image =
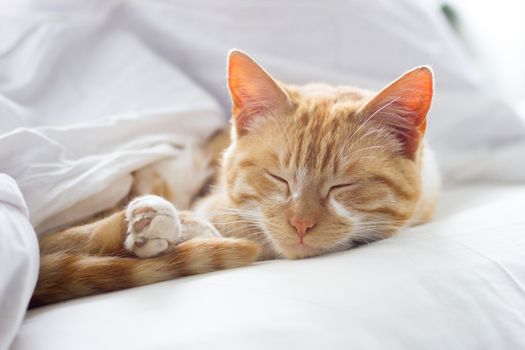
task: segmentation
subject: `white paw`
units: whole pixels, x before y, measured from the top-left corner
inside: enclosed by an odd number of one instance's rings
[[[182,232],[181,222],[177,210],[171,203],[160,197],[152,195],[147,195],[136,198],[128,204],[126,211],[126,218],[128,225],[127,236],[124,242],[125,248],[139,257],[144,258],[152,257],[160,255],[170,250],[181,240]]]

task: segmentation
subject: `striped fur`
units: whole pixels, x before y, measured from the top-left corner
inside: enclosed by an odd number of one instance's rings
[[[430,152],[423,139],[433,89],[432,74],[428,67],[419,67],[405,74],[377,94],[357,88],[319,84],[296,86],[279,83],[246,54],[233,50],[229,63],[230,89],[233,99],[232,142],[225,153],[219,185],[213,194],[203,200],[196,209],[215,225],[224,236],[254,239],[263,249],[262,258],[302,258],[346,249],[358,244],[388,237],[407,225],[428,221],[432,215],[439,190],[439,180]],[[294,217],[310,222],[303,238],[299,238],[299,228],[293,225]]]
[[[224,238],[212,238],[200,239],[196,238],[177,245],[175,249],[167,254],[159,257],[147,259],[140,259],[132,257],[98,256],[80,254],[56,253],[43,255],[41,259],[40,273],[36,288],[30,303],[30,307],[34,307],[78,297],[119,290],[167,280],[178,277],[209,272],[221,269],[233,268],[247,265],[254,261],[258,254],[258,247],[250,241]]]
[[[162,195],[186,209],[198,194],[204,197],[193,206],[193,212],[179,212],[186,241],[169,241],[170,235],[152,235],[147,243],[166,238],[160,256],[140,259],[137,247],[143,227],[151,224],[157,215],[174,213],[174,208],[141,207],[138,220],[128,222],[123,211],[86,225],[75,227],[42,239],[40,243],[42,253],[40,277],[30,306],[36,306],[72,298],[147,284],[187,275],[246,265],[258,259],[303,258],[342,250],[391,236],[404,227],[430,220],[439,194],[439,178],[430,151],[423,140],[427,114],[433,93],[432,74],[428,67],[419,67],[405,74],[377,94],[352,87],[337,87],[320,84],[296,86],[279,83],[246,54],[235,50],[229,56],[228,81],[233,102],[231,140],[220,163],[217,156],[226,145],[224,134],[218,135],[199,152],[197,161],[187,161],[193,182],[186,185],[170,179],[169,169],[177,168],[165,161],[136,173],[133,196],[151,192]],[[220,167],[212,191],[200,190],[214,175],[214,170]],[[178,224],[176,214],[162,222]],[[137,237],[129,235],[136,230]],[[165,201],[159,205],[172,205]]]
[[[79,297],[124,289],[153,283],[184,276],[249,265],[258,259],[260,248],[250,240],[218,237],[209,233],[209,224],[196,217],[192,213],[184,211],[179,212],[184,234],[185,240],[163,255],[146,259],[139,258],[125,247],[125,241],[129,234],[129,229],[125,211],[120,211],[90,223],[45,236],[39,242],[41,255],[39,277],[29,307],[35,307]],[[213,158],[217,153],[216,145],[223,146],[224,134],[218,134],[202,148],[211,158],[205,161],[216,162]],[[162,177],[154,177],[154,181],[163,192],[169,187]],[[156,173],[153,169],[144,171],[147,174]],[[171,194],[181,190],[169,188]],[[205,174],[209,173],[209,169],[201,169]],[[147,187],[141,184],[135,188]],[[144,175],[137,179],[144,180]],[[189,196],[185,192],[184,199]]]

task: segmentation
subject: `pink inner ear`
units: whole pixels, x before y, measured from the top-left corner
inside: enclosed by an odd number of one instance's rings
[[[239,51],[234,50],[229,54],[228,71],[228,83],[233,104],[232,111],[234,121],[238,133],[243,134],[255,123],[257,118],[273,114],[280,113],[288,101],[287,95],[263,68],[247,55]]]
[[[367,118],[374,119],[382,122],[387,127],[392,129],[403,145],[403,154],[409,158],[413,158],[419,146],[420,141],[424,134],[426,126],[426,116],[431,104],[433,92],[433,78],[431,70],[427,67],[420,67],[406,73],[381,91],[369,102],[362,108],[361,113]]]

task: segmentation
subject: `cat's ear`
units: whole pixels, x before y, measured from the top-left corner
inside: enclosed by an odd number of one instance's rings
[[[237,50],[233,50],[229,52],[228,61],[228,83],[233,106],[232,109],[233,120],[238,134],[241,135],[245,133],[258,122],[258,118],[282,113],[289,101],[287,94],[269,74],[251,58],[246,54]]]
[[[413,159],[418,148],[425,131],[426,123],[426,116],[431,104],[433,92],[433,74],[431,70],[428,66],[423,66],[414,69],[406,73],[382,90],[369,101],[359,112],[365,119],[370,118],[381,122],[386,127],[391,129],[402,143],[403,147],[402,151],[404,156]]]

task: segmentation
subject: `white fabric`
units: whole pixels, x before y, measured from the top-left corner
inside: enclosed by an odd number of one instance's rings
[[[415,228],[389,239],[339,254],[297,261],[270,261],[250,267],[196,276],[99,296],[90,297],[29,311],[11,350],[122,349],[275,349],[414,349],[443,350],[487,349],[512,350],[525,348],[525,220],[523,216],[525,205],[525,185],[505,186],[499,185],[451,190],[445,193],[435,222]]]
[[[175,158],[189,144],[202,140],[214,130],[223,125],[220,110],[206,109],[196,104],[192,108],[174,107],[168,112],[146,113],[139,116],[115,117],[107,122],[94,122],[90,125],[72,126],[58,128],[42,127],[33,129],[21,128],[0,137],[0,171],[5,171],[15,178],[23,192],[31,214],[31,223],[41,232],[80,219],[116,205],[129,191],[132,181],[130,173],[150,163],[170,156]],[[207,95],[202,95],[205,104]]]
[[[0,59],[0,119],[0,172],[8,173],[18,182],[29,207],[32,224],[41,232],[82,218],[113,206],[128,193],[131,183],[130,173],[147,164],[169,156],[177,156],[187,144],[199,141],[224,124],[224,115],[218,104],[175,66],[150,50],[148,46],[129,31],[122,31],[113,12],[63,18],[42,11],[42,18],[28,15],[5,15],[0,23],[0,45],[5,53]]]
[[[4,174],[0,174],[0,349],[6,349],[14,338],[24,315],[28,302],[37,279],[39,262],[38,253],[38,247],[35,233],[29,222],[27,209],[19,189],[13,179]]]
[[[224,114],[202,88],[216,97],[226,110],[229,103],[225,83],[225,54],[232,46],[247,50],[282,81],[301,83],[317,80],[349,84],[378,89],[404,71],[420,64],[432,64],[436,74],[436,95],[429,118],[428,135],[448,184],[460,180],[525,180],[525,162],[514,162],[509,172],[509,160],[522,158],[525,151],[525,126],[512,109],[483,89],[476,71],[435,6],[404,0],[392,4],[382,1],[303,1],[299,7],[277,0],[258,2],[195,0],[183,5],[167,0],[139,1],[38,0],[5,2],[0,23],[0,100],[1,132],[6,133],[18,127],[32,128],[0,137],[0,169],[16,179],[26,198],[33,224],[41,231],[59,223],[90,214],[102,204],[114,205],[129,186],[129,171],[160,158],[177,153],[166,147],[166,136],[178,143],[183,135],[190,140],[200,139],[218,125]],[[179,115],[171,122],[166,115],[161,123],[149,115],[159,110]],[[117,124],[113,130],[94,127],[109,120]],[[125,121],[114,114],[128,113],[133,117]],[[82,202],[73,213],[64,210]],[[129,151],[125,157],[117,153],[123,148]],[[178,129],[191,126],[193,133]],[[61,220],[49,220],[59,213]]]
[[[224,122],[228,101],[225,79],[225,58],[227,50],[234,46],[249,52],[281,81],[300,83],[318,80],[378,89],[404,71],[420,64],[432,64],[436,74],[436,96],[429,118],[428,135],[448,183],[471,180],[525,181],[525,129],[511,108],[482,88],[480,73],[474,69],[436,7],[413,0],[386,1],[344,0],[287,2],[279,0],[248,2],[237,0],[195,0],[182,3],[168,0],[131,1],[109,0],[0,0],[0,171],[14,177],[26,201],[31,221],[39,233],[113,205],[129,191],[131,171],[162,158],[180,155],[186,145],[203,139]],[[417,318],[439,304],[436,298],[456,288],[473,288],[488,294],[495,292],[481,282],[483,274],[471,266],[495,266],[474,253],[457,258],[471,264],[456,270],[444,261],[451,278],[440,280],[438,265],[426,265],[426,253],[432,261],[432,235],[408,250],[414,257],[414,272],[401,280],[393,280],[399,272],[383,262],[389,259],[404,259],[400,250],[410,246],[411,233],[406,234],[401,248],[389,241],[372,246],[346,254],[299,262],[276,262],[243,272],[241,282],[235,277],[240,271],[222,273],[74,302],[79,307],[51,308],[34,311],[26,322],[15,348],[42,348],[63,341],[75,347],[99,340],[103,346],[127,339],[131,348],[147,347],[146,341],[161,343],[168,339],[187,345],[205,344],[213,338],[200,336],[200,323],[226,345],[236,332],[244,333],[244,343],[258,331],[261,346],[305,337],[304,344],[313,346],[354,338],[356,344],[369,335],[370,346],[408,336],[416,343],[420,336],[406,326],[420,327],[420,323],[396,323],[396,318]],[[501,302],[479,306],[464,293],[454,294],[456,299],[445,299],[448,313],[436,316],[435,333],[420,333],[428,340],[464,328],[449,320],[460,312],[470,312],[464,321],[485,340],[501,339],[495,328],[501,324],[474,316],[483,311],[504,323],[513,318],[504,301],[519,303],[516,290],[505,284]],[[246,294],[234,312],[241,317],[211,327],[219,312],[235,302],[239,292]],[[453,258],[456,246],[448,239],[438,243],[436,257]],[[13,209],[0,212],[27,232],[26,219]],[[29,281],[19,297],[11,291],[0,295],[5,304],[31,294]],[[327,286],[344,285],[329,292],[315,280],[316,274],[334,277]],[[152,331],[158,315],[170,332],[147,334],[138,325]],[[496,232],[519,243],[515,228],[508,225]],[[324,295],[335,303],[317,301],[316,312],[299,307]],[[338,323],[339,308],[362,322]],[[391,289],[384,304],[369,286]],[[430,292],[427,283],[434,281],[437,291],[434,299],[414,299]],[[473,222],[460,220],[451,230],[464,233]],[[79,323],[68,322],[83,317],[92,331],[80,333]],[[486,246],[496,249],[501,243],[486,233]],[[484,212],[481,218],[499,226],[500,220]],[[346,283],[335,273],[349,265]],[[14,329],[23,312],[19,308],[8,331]],[[203,304],[200,315],[189,312],[198,302]],[[109,338],[110,324],[123,336]],[[37,253],[29,247],[24,251],[33,262]],[[188,294],[206,296],[183,303]],[[504,276],[493,274],[494,283],[506,282]],[[292,298],[305,288],[309,288],[301,300]],[[514,259],[513,250],[507,256],[501,252],[501,260]],[[368,265],[376,275],[359,272]],[[327,323],[333,328],[321,328],[316,321]],[[437,236],[447,233],[433,226]],[[275,319],[283,318],[283,325],[271,323]],[[469,215],[469,207],[457,215]],[[369,294],[370,303],[360,301]],[[376,325],[382,332],[373,334]],[[204,316],[205,307],[212,315]]]

